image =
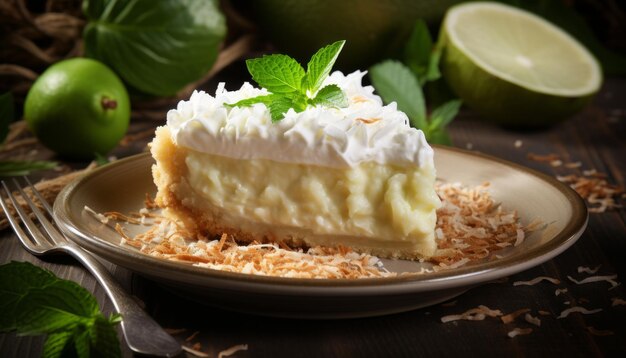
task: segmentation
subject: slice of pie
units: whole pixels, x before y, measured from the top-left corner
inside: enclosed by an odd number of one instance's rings
[[[259,103],[244,107],[224,105],[268,93],[247,83],[236,91],[227,91],[221,83],[214,97],[202,92],[194,92],[189,101],[182,101],[167,114],[167,125],[157,129],[151,148],[154,159],[153,174],[158,191],[156,201],[166,214],[178,220],[190,231],[205,236],[227,233],[244,242],[284,242],[290,245],[313,246],[343,246],[382,257],[417,259],[431,256],[436,248],[434,231],[439,200],[434,188],[435,174],[432,148],[428,145],[422,132],[409,126],[407,116],[396,108],[395,102],[385,106],[370,86],[362,86],[363,71],[346,75],[336,71],[325,80],[325,84],[336,84],[344,91],[350,104],[344,108],[310,106],[300,114],[290,109],[281,121],[273,122],[266,104]]]

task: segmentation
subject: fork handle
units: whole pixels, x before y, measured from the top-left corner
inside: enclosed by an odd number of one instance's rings
[[[85,265],[106,291],[116,309],[122,315],[121,327],[126,342],[132,351],[140,354],[167,357],[175,357],[182,352],[180,343],[167,333],[143,310],[139,306],[126,292],[112,276],[106,267],[92,256],[74,243],[68,242],[67,245],[63,245],[63,249]]]

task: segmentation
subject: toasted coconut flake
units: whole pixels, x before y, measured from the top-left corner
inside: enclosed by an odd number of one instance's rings
[[[200,332],[198,331],[196,331],[194,332],[184,340],[187,342],[191,342]]]
[[[542,281],[548,281],[556,285],[560,284],[561,282],[560,280],[555,278],[544,276],[540,276],[528,281],[517,281],[513,283],[513,286],[528,285],[534,285]]]
[[[126,222],[133,224],[141,224],[141,221],[137,219],[115,211],[109,211],[111,212],[106,212],[102,215],[110,219],[113,219],[117,221],[121,221]]]
[[[360,118],[356,118],[356,120],[366,124],[372,124],[377,122],[381,120],[381,118],[362,118],[358,117]]]
[[[499,310],[493,310],[483,305],[481,305],[476,308],[471,309],[465,312],[460,314],[443,316],[441,319],[442,323],[446,323],[459,320],[465,320],[474,321],[483,320],[487,317],[498,317],[502,315],[502,312]]]
[[[574,175],[562,176],[557,176],[557,179],[570,185],[581,197],[587,201],[590,212],[599,213],[604,212],[607,210],[623,207],[617,201],[624,192],[624,188],[620,186],[612,185],[607,182],[605,178],[607,174],[599,173],[595,170],[587,170],[583,171],[583,176]]]
[[[582,284],[597,282],[605,281],[611,284],[611,288],[618,287],[620,283],[614,280],[617,279],[617,275],[592,276],[591,276],[579,281],[568,275],[567,278],[571,281],[579,285]]]
[[[538,313],[543,316],[547,316],[552,314],[548,311],[543,310],[539,310]]]
[[[182,345],[181,348],[187,352],[197,357],[205,358],[209,357],[209,354],[206,353],[192,348],[184,345]]]
[[[556,289],[555,292],[555,296],[558,296],[564,293],[567,293],[568,291],[568,289],[567,288],[564,288],[560,289]]]
[[[513,338],[519,335],[527,335],[533,332],[533,329],[531,328],[519,328],[517,327],[507,333],[507,335],[509,338]]]
[[[532,316],[530,313],[526,313],[524,317],[526,322],[527,322],[534,325],[539,327],[541,324],[541,320],[537,317]]]
[[[527,154],[527,158],[533,161],[542,162],[552,162],[558,160],[560,160],[560,156],[558,154],[550,153],[552,154],[543,155],[539,155],[531,152]]]
[[[494,252],[500,250],[505,247],[523,243],[525,235],[516,213],[506,211],[491,198],[488,189],[490,184],[486,182],[478,186],[469,188],[457,183],[436,183],[437,192],[442,200],[442,206],[437,212],[437,227],[435,232],[438,246],[438,250],[430,260],[437,264],[434,268],[435,270],[456,268],[460,265],[487,258]]]
[[[109,218],[102,214],[95,211],[88,206],[86,204],[83,209],[88,213],[92,215],[99,221],[103,224],[108,224],[109,220]]]
[[[523,308],[508,314],[501,317],[500,317],[503,323],[507,324],[512,322],[519,316],[528,312],[530,312],[530,308]]]
[[[221,358],[230,356],[234,354],[239,351],[246,350],[248,350],[248,344],[240,344],[231,347],[222,351],[218,353],[218,358]]]
[[[600,330],[595,328],[591,326],[588,326],[586,327],[589,333],[596,336],[607,336],[614,335],[614,332],[610,330]]]
[[[554,160],[550,162],[550,165],[553,167],[558,167],[562,165],[564,163],[560,160]]]
[[[626,300],[623,299],[618,297],[614,297],[612,298],[611,299],[612,303],[612,307],[620,305],[626,305]]]
[[[569,162],[565,163],[564,167],[571,169],[580,168],[582,165],[583,164],[579,161],[575,162]]]
[[[151,229],[130,239],[118,222],[115,228],[122,237],[122,243],[137,248],[143,253],[163,259],[187,262],[197,266],[226,271],[262,275],[308,278],[349,278],[390,277],[398,274],[386,270],[379,259],[370,255],[356,253],[346,247],[329,248],[313,247],[306,250],[288,247],[284,242],[268,244],[238,244],[235,236],[221,235],[218,240],[210,240],[186,229],[182,224],[150,212],[154,202],[146,195],[146,207],[132,217],[113,212],[107,213],[109,218],[129,224],[150,223]],[[457,268],[475,261],[483,260],[490,257],[497,258],[494,253],[503,248],[522,244],[526,236],[516,212],[506,211],[492,199],[488,191],[489,183],[470,188],[457,183],[451,184],[437,183],[436,189],[443,203],[437,214],[436,234],[438,250],[428,261],[434,265],[432,269],[423,268],[412,275]]]
[[[519,140],[519,139],[514,142],[514,147],[517,148],[521,148],[523,144],[522,140]]]
[[[520,228],[519,227],[516,231],[516,240],[514,244],[514,246],[519,246],[524,240],[525,236],[524,231]]]
[[[148,209],[158,209],[158,206],[152,197],[147,193],[145,193],[144,206]]]
[[[602,265],[599,265],[592,269],[588,267],[584,266],[580,266],[577,268],[577,272],[580,273],[594,274],[597,273],[601,266]]]
[[[579,306],[576,306],[563,310],[557,318],[559,319],[567,317],[569,314],[574,313],[593,314],[602,311],[602,309],[601,308],[589,310],[583,307]]]

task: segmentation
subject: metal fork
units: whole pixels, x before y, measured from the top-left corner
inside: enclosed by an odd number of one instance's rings
[[[107,269],[90,254],[68,239],[57,229],[53,225],[23,190],[19,182],[13,178],[13,184],[24,200],[28,204],[47,235],[43,233],[19,204],[6,182],[2,180],[2,185],[7,195],[30,236],[23,231],[17,218],[11,214],[0,192],[0,204],[6,215],[9,222],[26,250],[37,256],[60,252],[70,254],[83,264],[94,276],[105,290],[115,307],[122,317],[121,328],[126,341],[132,351],[140,354],[167,357],[173,357],[181,354],[181,345],[171,336],[167,333],[149,316],[136,303],[113,278]],[[49,205],[25,176],[25,180],[47,213],[52,217],[52,211]]]

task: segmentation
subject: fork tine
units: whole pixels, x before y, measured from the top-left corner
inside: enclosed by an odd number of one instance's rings
[[[23,176],[23,178],[36,196],[49,215],[52,216],[52,209],[49,204],[43,197],[40,193],[30,181],[27,176]]]
[[[26,195],[18,181],[14,177],[13,181],[23,199],[30,207],[32,212],[33,212],[40,222],[45,231],[53,242],[58,244],[66,241],[65,237],[62,235],[60,233],[46,217],[39,209],[31,199]],[[30,229],[27,224],[27,227],[32,234],[32,232]]]
[[[31,227],[35,228],[35,225],[30,218],[28,214],[24,211],[15,198],[8,187],[5,181],[2,181],[2,185],[15,210],[24,223],[24,224],[31,235],[33,242],[30,238],[22,229],[19,222],[14,215],[10,212],[6,202],[0,194],[0,203],[11,226],[16,233],[19,239],[29,252],[37,253],[40,251],[37,246],[50,246],[46,239],[37,231],[31,230]]]

